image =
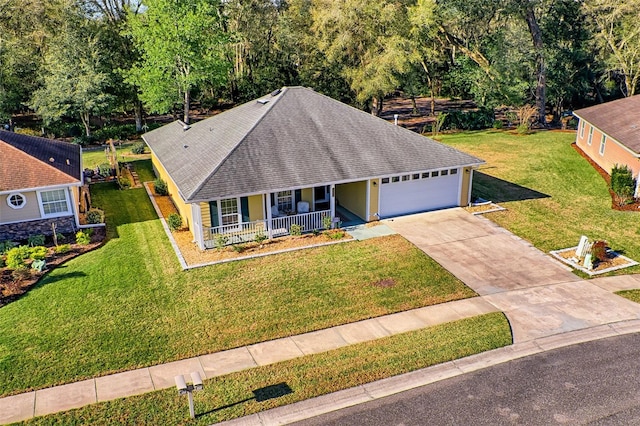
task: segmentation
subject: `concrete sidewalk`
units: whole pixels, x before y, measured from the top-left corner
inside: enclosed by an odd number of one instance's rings
[[[405,332],[424,328],[439,324],[497,311],[495,307],[479,297],[475,297],[388,315],[303,334],[168,363],[124,372],[16,395],[0,399],[0,424],[16,422],[39,416],[68,410],[99,402],[121,398],[173,387],[175,375],[197,371],[206,379],[260,366],[267,365],[307,355],[319,353],[358,343],[369,341]]]

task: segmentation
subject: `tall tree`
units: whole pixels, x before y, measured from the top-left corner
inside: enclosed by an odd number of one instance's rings
[[[129,16],[129,32],[141,56],[140,62],[134,65],[128,74],[127,80],[140,88],[140,97],[150,112],[165,113],[172,110],[174,106],[183,103],[183,121],[189,124],[189,113],[192,93],[206,84],[220,85],[226,81],[228,64],[224,57],[224,47],[225,39],[221,26],[218,2],[213,0],[143,0],[144,13]]]
[[[68,16],[65,24],[59,28],[59,34],[53,41],[45,56],[43,86],[33,93],[30,106],[41,116],[46,124],[75,115],[81,119],[87,136],[91,135],[90,122],[91,115],[102,113],[108,108],[110,98],[106,91],[109,81],[109,75],[104,66],[104,56],[107,52],[102,49],[90,23],[80,16]]]
[[[583,3],[586,13],[594,28],[595,39],[600,50],[600,56],[611,74],[620,75],[621,89],[624,96],[632,96],[637,92],[640,75],[640,24],[640,0],[622,0],[618,1],[600,0],[584,0]]]
[[[330,63],[339,64],[343,75],[349,82],[359,101],[363,103],[372,100],[372,113],[379,115],[382,111],[383,97],[400,86],[400,75],[409,71],[410,64],[409,55],[411,48],[408,38],[407,5],[404,1],[385,0],[372,2],[367,0],[346,0],[342,1],[324,0],[317,0],[312,10],[313,22],[313,30],[317,38],[318,47],[326,56]]]

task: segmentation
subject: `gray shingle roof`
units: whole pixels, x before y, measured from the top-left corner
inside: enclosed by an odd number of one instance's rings
[[[635,153],[640,155],[640,95],[634,96],[613,101],[574,111],[574,114],[588,122]]]
[[[21,134],[3,130],[0,130],[0,140],[53,167],[73,178],[77,180],[81,180],[81,150],[80,146],[66,142]]]
[[[433,169],[482,164],[482,160],[427,138],[303,87],[286,87],[278,94],[265,96],[194,124],[186,131],[181,122],[175,122],[145,134],[144,139],[172,177],[183,197],[188,202],[303,187]]]

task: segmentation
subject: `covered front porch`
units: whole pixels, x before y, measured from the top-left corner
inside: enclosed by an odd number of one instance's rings
[[[193,223],[202,223],[201,235],[194,234],[196,242],[201,249],[218,248],[227,245],[238,244],[340,227],[344,218],[368,221],[372,188],[377,190],[377,179],[361,181],[331,184],[245,196],[220,199],[194,205],[192,212],[194,216]],[[374,199],[377,204],[377,195]]]

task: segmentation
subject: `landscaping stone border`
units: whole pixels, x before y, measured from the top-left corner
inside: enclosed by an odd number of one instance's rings
[[[614,251],[610,251],[618,257],[624,259],[627,263],[613,267],[608,268],[596,271],[588,269],[581,265],[563,257],[559,254],[565,252],[572,251],[576,252],[577,246],[573,247],[553,251],[549,252],[553,257],[562,262],[568,265],[585,273],[590,276],[598,275],[633,266],[639,265],[639,263],[633,260]]]

